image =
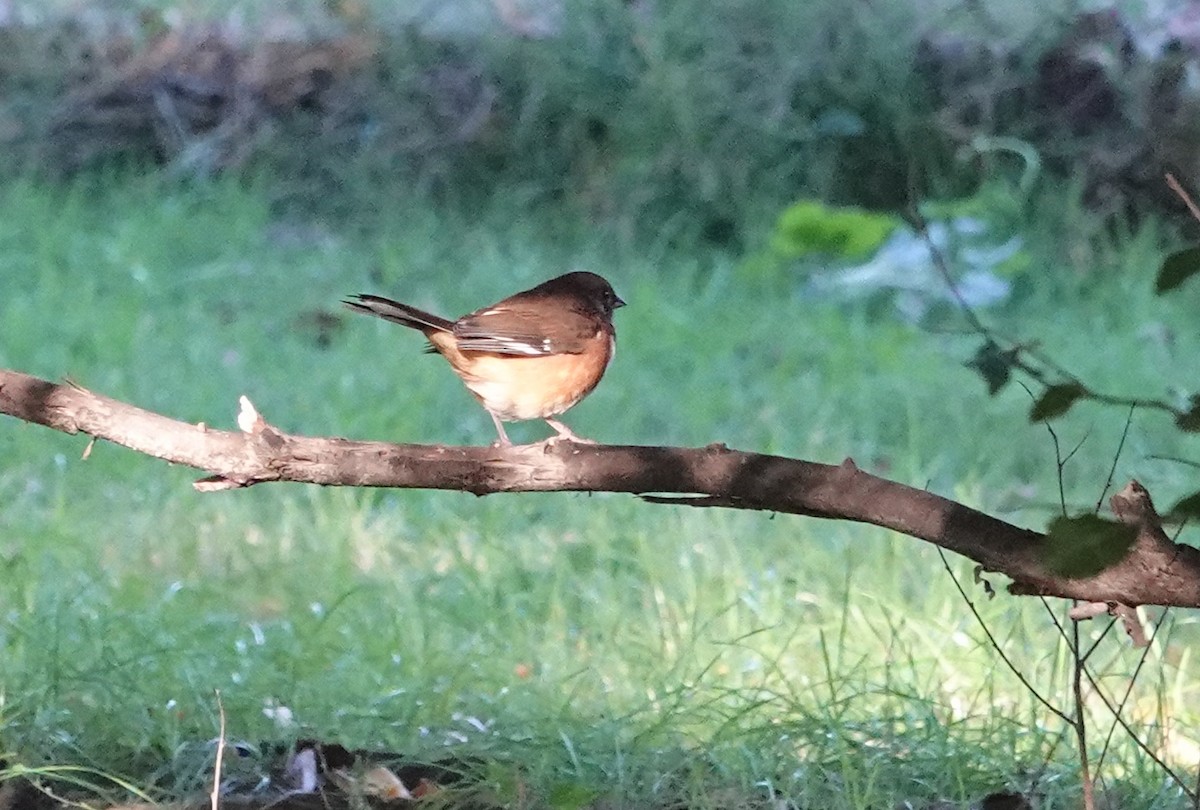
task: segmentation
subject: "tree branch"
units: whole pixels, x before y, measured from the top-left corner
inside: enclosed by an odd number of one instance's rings
[[[864,473],[849,459],[837,466],[732,450],[720,444],[699,448],[582,445],[566,442],[501,448],[406,445],[289,435],[266,423],[243,397],[237,433],[174,420],[95,393],[71,383],[59,384],[0,368],[0,412],[70,434],[81,433],[211,474],[194,485],[201,490],[231,489],[279,480],[327,485],[458,490],[479,494],[528,491],[605,491],[637,494],[652,502],[751,509],[873,524],[921,539],[974,560],[984,569],[1011,577],[1010,592],[1132,605],[1151,604],[1200,607],[1200,550],[1171,542],[1164,534],[1145,494],[1145,507],[1117,510],[1118,518],[1139,524],[1140,535],[1125,560],[1093,577],[1066,580],[1042,563],[1043,534],[1013,525],[937,495]]]

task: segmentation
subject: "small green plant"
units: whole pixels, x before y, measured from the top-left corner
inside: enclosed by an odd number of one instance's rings
[[[744,260],[738,270],[743,278],[759,281],[771,281],[790,274],[800,261],[863,261],[876,251],[902,223],[897,216],[868,211],[855,207],[829,205],[819,201],[805,199],[791,204],[780,213],[769,236],[767,247]]]
[[[849,261],[863,260],[880,247],[885,240],[901,224],[899,219],[892,215],[867,211],[856,207],[830,206],[816,200],[801,200],[789,206],[779,215],[771,240],[771,250],[782,259],[799,258],[816,254]]]

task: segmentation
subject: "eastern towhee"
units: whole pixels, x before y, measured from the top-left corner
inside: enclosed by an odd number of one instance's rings
[[[607,280],[594,273],[579,271],[563,275],[451,321],[399,302],[372,295],[357,295],[343,303],[355,311],[370,314],[421,331],[430,342],[430,350],[441,354],[491,416],[498,431],[500,446],[511,445],[501,422],[544,419],[562,439],[585,443],[555,417],[581,401],[600,381],[615,351],[614,309],[624,305]]]

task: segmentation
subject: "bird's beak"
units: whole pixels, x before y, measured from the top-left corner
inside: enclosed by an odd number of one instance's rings
[[[613,308],[614,310],[621,307],[625,306],[627,303],[618,296],[614,296]]]

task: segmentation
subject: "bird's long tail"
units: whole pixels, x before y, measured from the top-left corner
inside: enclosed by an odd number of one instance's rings
[[[372,295],[362,294],[352,296],[343,302],[349,308],[357,312],[368,314],[424,332],[428,335],[430,331],[439,332],[452,332],[453,322],[408,305],[390,299]]]

